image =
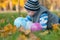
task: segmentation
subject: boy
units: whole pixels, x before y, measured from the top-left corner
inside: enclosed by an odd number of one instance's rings
[[[28,13],[28,16],[26,17],[28,20],[33,22],[33,23],[37,22],[41,24],[43,29],[46,29],[44,30],[49,29],[47,30],[51,29],[52,29],[52,24],[58,24],[59,20],[57,16],[48,11],[48,9],[47,9],[41,5],[39,4],[38,0],[27,0],[26,4],[24,5],[26,6],[24,6]],[[21,22],[19,22],[18,25],[16,23],[15,25],[17,25],[17,26],[20,25],[19,23]],[[16,22],[20,20],[19,19],[18,17],[17,21],[14,22]]]
[[[38,0],[27,0],[26,4],[24,5],[26,6],[24,6],[28,13],[27,19],[28,19],[33,22],[35,22],[33,23],[37,22],[41,24],[43,29],[52,29],[52,24],[58,24],[59,19],[58,18],[57,16],[48,11],[48,9],[47,9],[41,5],[39,4]],[[29,16],[30,16],[30,17],[29,18]]]

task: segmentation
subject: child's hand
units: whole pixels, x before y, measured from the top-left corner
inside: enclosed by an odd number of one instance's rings
[[[22,32],[24,32],[25,31],[23,27],[20,27],[19,31]]]

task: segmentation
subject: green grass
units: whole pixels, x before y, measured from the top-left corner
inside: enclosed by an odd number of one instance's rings
[[[21,16],[25,17],[26,16],[26,12],[25,14],[24,12],[19,14],[20,13],[15,12],[17,13],[0,13],[0,21],[3,20],[4,20],[4,22],[0,22],[0,27],[3,27],[9,23],[11,23],[13,26],[14,21],[17,17],[21,17]]]
[[[2,28],[9,23],[11,23],[13,25],[14,20],[18,17],[22,16],[25,17],[27,15],[24,13],[18,14],[17,12],[15,13],[0,13],[0,21],[2,19],[6,22],[1,23],[3,22],[0,22],[0,27]],[[60,40],[60,31],[56,32],[52,31],[50,31],[50,33],[44,36],[39,34],[41,33],[39,32],[35,32],[34,34],[38,37],[42,39],[40,40]],[[5,38],[1,38],[0,36],[0,40],[17,40],[18,37],[20,33],[18,32],[14,33],[16,34],[12,34],[12,35]]]

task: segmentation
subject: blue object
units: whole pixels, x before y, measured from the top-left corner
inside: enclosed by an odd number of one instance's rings
[[[40,24],[41,24],[43,29],[46,29],[47,27],[48,18],[48,14],[47,13],[43,13],[40,17]]]
[[[30,30],[32,25],[32,22],[31,21],[27,21],[26,26],[26,30]]]
[[[32,21],[31,17],[29,15],[25,17],[28,19],[26,20]]]
[[[19,17],[15,19],[14,24],[18,29],[21,25],[24,27],[26,26],[26,22],[23,17]]]

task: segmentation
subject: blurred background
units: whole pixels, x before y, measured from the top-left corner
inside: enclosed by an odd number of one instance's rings
[[[21,12],[22,10],[25,11],[24,6],[24,5],[27,0],[0,0],[0,11],[17,11],[17,13],[20,9]],[[60,11],[60,0],[39,0],[40,4],[48,8],[50,11],[55,11],[53,10],[57,11]]]

